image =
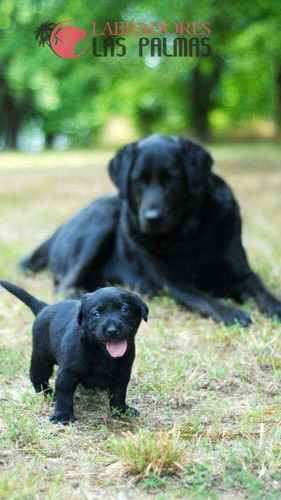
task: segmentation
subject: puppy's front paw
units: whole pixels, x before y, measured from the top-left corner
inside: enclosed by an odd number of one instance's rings
[[[243,327],[248,327],[252,322],[252,321],[249,315],[243,311],[239,309],[234,308],[230,308],[222,314],[222,320],[225,324],[226,326],[230,326],[236,324],[234,323],[238,323]]]
[[[66,425],[71,422],[75,422],[76,419],[74,415],[75,414],[69,413],[57,412],[59,413],[54,413],[54,414],[51,418],[50,416],[50,421],[55,424],[62,423],[60,424]]]
[[[116,407],[111,407],[111,416],[116,417],[121,416],[130,417],[139,416],[139,412],[134,408],[130,407],[127,405],[122,405],[124,406]]]

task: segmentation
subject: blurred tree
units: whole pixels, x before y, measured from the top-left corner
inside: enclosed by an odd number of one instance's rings
[[[219,127],[224,130],[242,122],[251,123],[253,119],[275,119],[277,131],[281,129],[281,70],[280,57],[281,39],[279,35],[281,12],[281,2],[269,0],[257,0],[253,3],[236,3],[230,0],[190,0],[188,6],[175,0],[170,0],[168,9],[162,0],[145,0],[132,2],[108,0],[81,9],[81,1],[75,0],[67,3],[63,0],[2,0],[0,4],[1,25],[0,54],[0,108],[1,112],[0,133],[5,136],[6,145],[12,148],[16,147],[19,132],[32,122],[44,132],[47,146],[51,146],[56,134],[66,134],[70,139],[72,145],[87,146],[96,141],[100,130],[112,117],[120,115],[133,123],[141,135],[157,131],[164,133],[190,133],[204,140],[217,133]],[[170,21],[210,21],[212,30],[211,37],[212,56],[207,58],[173,57],[150,58],[149,46],[145,51],[144,57],[138,57],[138,37],[132,35],[126,38],[127,53],[125,57],[93,57],[90,47],[82,57],[74,60],[67,60],[57,57],[47,45],[47,36],[41,33],[42,23],[56,23],[69,19],[77,20],[87,30],[91,45],[92,21],[96,21],[99,32],[107,21],[134,21],[138,26],[142,22],[159,21],[164,24]],[[33,32],[39,28],[38,41],[42,42],[39,48]]]

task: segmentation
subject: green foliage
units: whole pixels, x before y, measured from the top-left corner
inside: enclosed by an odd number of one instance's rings
[[[146,0],[129,4],[123,0],[116,2],[112,0],[95,4],[93,9],[75,0],[71,2],[38,0],[2,0],[0,7],[2,35],[0,45],[1,80],[0,103],[3,113],[3,121],[0,125],[0,134],[4,134],[11,147],[15,146],[17,133],[23,130],[27,134],[35,128],[43,129],[48,147],[55,134],[62,133],[69,137],[72,145],[91,145],[104,125],[116,116],[121,117],[129,122],[137,134],[145,135],[150,132],[177,133],[192,129],[195,135],[206,138],[211,134],[220,135],[232,129],[233,125],[248,122],[250,127],[254,121],[274,119],[280,127],[281,84],[279,20],[281,12],[281,3],[265,0],[241,4],[229,0],[221,0],[216,2],[191,0],[188,5],[172,0],[167,10],[166,4],[159,0],[153,2]],[[97,32],[102,31],[106,21],[134,21],[138,26],[142,22],[159,21],[163,23],[200,20],[211,22],[212,57],[161,57],[151,68],[148,48],[144,57],[138,57],[138,36],[126,36],[127,55],[123,57],[93,57],[91,48],[92,22],[97,21]],[[70,60],[60,58],[54,54],[49,46],[49,37],[53,24],[68,19],[77,20],[88,32],[89,48],[81,58]]]

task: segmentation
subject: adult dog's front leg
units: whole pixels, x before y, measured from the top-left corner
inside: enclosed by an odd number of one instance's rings
[[[246,328],[251,323],[251,319],[248,314],[241,310],[227,305],[215,298],[214,298],[206,293],[202,292],[191,286],[184,287],[175,285],[169,287],[172,294],[176,299],[183,303],[186,307],[192,311],[198,311],[203,317],[212,317],[215,321],[223,323],[228,326],[235,324],[237,322]]]
[[[253,272],[249,277],[243,284],[243,290],[251,296],[252,296],[258,305],[261,311],[268,315],[270,317],[276,317],[277,321],[281,321],[281,301],[276,298],[273,294],[268,291],[260,277],[255,273]]]
[[[76,300],[80,300],[87,291],[86,289],[81,286],[83,280],[83,276],[84,270],[82,265],[79,263],[71,269],[58,283],[55,283],[55,291],[56,295],[61,295],[67,299]]]
[[[56,398],[55,409],[54,415],[49,419],[56,424],[60,422],[65,425],[70,422],[74,422],[76,419],[74,415],[73,408],[73,396],[75,391],[78,384],[78,380],[73,376],[67,372],[62,371],[58,375],[56,382],[56,392],[55,394]]]

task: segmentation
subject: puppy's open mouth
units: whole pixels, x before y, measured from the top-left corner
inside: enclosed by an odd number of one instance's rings
[[[125,340],[114,340],[112,341],[108,341],[106,344],[107,351],[108,351],[111,356],[115,358],[120,357],[122,357],[125,353],[127,349],[127,341]]]

